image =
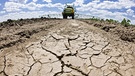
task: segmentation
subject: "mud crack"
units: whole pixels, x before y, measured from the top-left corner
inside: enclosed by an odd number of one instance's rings
[[[27,73],[28,76],[29,74],[32,69],[32,67],[38,62],[33,63],[30,67],[30,68]]]
[[[0,75],[2,73],[6,76],[8,76],[5,71],[6,67],[6,61],[7,63],[6,56],[4,56],[4,66],[3,71],[0,72]]]
[[[85,76],[88,76],[89,73],[87,74],[80,70],[74,67],[70,64],[71,65],[65,64],[66,66],[74,70],[75,70]]]
[[[55,55],[57,59],[58,57],[58,59],[61,63],[62,64],[61,67],[61,71],[54,74],[54,76],[58,76],[57,75],[64,72],[63,69],[65,65],[64,61],[62,61],[62,59],[64,55],[63,53],[61,56],[59,56],[51,51],[49,50],[48,50],[42,46],[41,46],[43,50],[44,50],[54,55],[54,57]]]
[[[79,71],[82,75],[89,76],[87,74],[82,71],[75,68],[70,64],[65,64],[65,63],[62,59],[64,56],[64,54],[60,55],[62,56],[59,56],[51,51],[42,46],[41,46],[43,50],[44,50],[52,54],[58,58],[61,63],[61,71],[54,74],[54,76],[57,76],[59,74],[63,74],[64,72],[63,68],[64,70],[64,66],[65,66],[77,71],[78,73]],[[75,56],[77,53],[73,54],[68,54],[65,56]]]

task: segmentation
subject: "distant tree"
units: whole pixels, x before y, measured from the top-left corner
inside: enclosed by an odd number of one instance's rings
[[[13,22],[13,20],[11,19],[6,20],[9,22]]]
[[[130,24],[131,21],[129,19],[126,21]]]
[[[105,19],[101,19],[101,22],[105,21],[103,20]]]
[[[125,26],[129,26],[131,21],[129,19],[127,20],[124,18],[121,22],[121,24]]]
[[[119,23],[119,21],[115,20],[115,23]]]
[[[111,19],[104,19],[106,20],[98,18],[97,18],[93,16],[94,17],[90,18],[90,20],[95,21],[106,22],[112,24],[118,24],[119,22],[119,21]],[[131,21],[126,21],[129,22]]]
[[[109,19],[106,19],[107,22],[109,22]]]
[[[100,19],[93,16],[94,17],[90,18],[90,20],[95,21],[100,21]]]

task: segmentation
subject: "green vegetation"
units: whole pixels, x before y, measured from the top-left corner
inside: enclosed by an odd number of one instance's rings
[[[115,23],[119,23],[119,21],[111,19],[106,19],[106,20],[98,18],[97,18],[93,16],[93,17],[88,20],[90,20],[94,21],[107,22],[112,24]]]
[[[111,19],[106,19],[106,21],[112,24],[115,23],[119,23],[119,21]]]
[[[135,26],[135,25],[131,24],[131,21],[129,19],[125,19],[125,18],[120,22],[116,20],[112,19],[108,19],[104,20],[104,19],[97,18],[93,16],[94,17],[87,19],[90,20],[95,21],[106,22],[110,24],[120,24],[126,27],[129,26]]]
[[[89,19],[95,21],[100,21],[100,18],[97,18],[93,16],[94,17]]]
[[[131,22],[128,18],[126,21],[125,17],[121,22],[122,25],[126,26],[126,27],[131,25],[130,22]]]

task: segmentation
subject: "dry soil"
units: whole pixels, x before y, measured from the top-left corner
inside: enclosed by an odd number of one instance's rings
[[[117,35],[111,32],[108,32],[82,21],[76,20],[67,20],[53,19],[49,20],[46,19],[42,20],[32,20],[32,22],[30,22],[23,24],[15,22],[14,25],[12,21],[12,26],[6,23],[0,26],[0,76],[135,76],[135,44],[132,42],[123,40]]]

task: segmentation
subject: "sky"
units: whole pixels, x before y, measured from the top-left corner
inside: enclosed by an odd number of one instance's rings
[[[61,14],[66,3],[70,4],[74,4],[74,5],[76,9],[76,13],[81,14],[89,15],[105,19],[114,19],[120,21],[124,18],[131,20],[131,23],[134,24],[135,24],[135,0],[0,0],[0,22],[5,21],[8,19],[12,19],[29,18],[33,18],[41,16],[45,14]]]

